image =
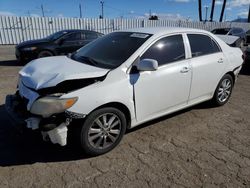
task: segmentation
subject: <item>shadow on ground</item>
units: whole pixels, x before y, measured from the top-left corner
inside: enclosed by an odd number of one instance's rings
[[[0,166],[10,166],[17,165],[32,164],[38,162],[53,162],[68,161],[84,159],[88,158],[89,156],[84,155],[79,146],[75,144],[77,142],[70,142],[67,146],[63,147],[49,143],[44,142],[39,132],[28,130],[24,132],[20,133],[11,122],[7,113],[5,110],[4,105],[0,105],[0,153]],[[189,111],[194,108],[198,109],[211,108],[212,106],[208,103],[203,103],[192,108],[188,108],[184,110],[150,121],[128,131],[127,134],[143,128],[157,123],[165,120],[172,117]]]
[[[7,61],[0,61],[0,66],[24,66],[21,64],[16,60],[9,60]]]

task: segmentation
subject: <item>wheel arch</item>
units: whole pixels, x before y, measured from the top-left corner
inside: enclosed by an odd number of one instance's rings
[[[90,113],[98,109],[100,109],[106,107],[111,107],[116,108],[124,113],[127,123],[127,127],[125,128],[129,129],[131,126],[131,115],[130,111],[128,107],[122,103],[118,102],[110,102],[105,104],[104,104],[96,108],[90,112]]]
[[[216,90],[221,80],[224,76],[228,74],[229,75],[233,78],[233,87],[235,82],[236,77],[233,71],[229,71],[223,75],[218,82],[215,88],[214,87],[213,97],[214,97]]]
[[[233,80],[233,85],[235,82],[236,77],[233,71],[230,71],[226,73],[222,76],[225,76],[227,74],[231,76],[232,76]]]
[[[53,50],[45,48],[42,49],[41,48],[37,54],[38,57],[40,53],[46,51],[47,51],[53,54],[54,57],[56,54]]]

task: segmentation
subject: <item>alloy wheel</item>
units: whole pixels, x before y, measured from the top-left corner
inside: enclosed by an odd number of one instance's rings
[[[119,134],[120,136],[122,126],[121,125],[121,121],[119,117],[116,114],[112,113],[106,113],[97,117],[93,122],[88,131],[88,140],[90,144],[90,145],[96,149],[104,149],[109,147],[114,144],[119,137]]]
[[[231,80],[227,79],[224,79],[221,83],[221,84],[218,90],[218,98],[219,102],[223,103],[224,102],[228,99],[231,93],[231,91],[232,85]]]

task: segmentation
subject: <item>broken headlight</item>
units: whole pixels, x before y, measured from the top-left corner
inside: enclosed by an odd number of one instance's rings
[[[30,112],[34,114],[43,116],[44,117],[50,117],[51,115],[64,112],[65,110],[73,106],[76,102],[78,98],[79,97],[76,97],[64,99],[58,97],[52,96],[48,96],[39,99],[35,101],[31,107],[31,108]]]

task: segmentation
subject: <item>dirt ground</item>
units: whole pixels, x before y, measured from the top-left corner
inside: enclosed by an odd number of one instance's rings
[[[127,133],[118,147],[112,151],[104,155],[92,158],[87,157],[73,145],[62,147],[43,142],[39,134],[32,133],[19,134],[11,124],[4,108],[4,101],[6,95],[15,91],[17,79],[17,72],[22,68],[14,59],[14,48],[10,46],[0,46],[0,187],[82,187],[180,187],[250,187],[250,70],[250,66],[245,66],[239,77],[230,100],[224,107],[214,108],[207,103],[199,105],[145,124]]]

